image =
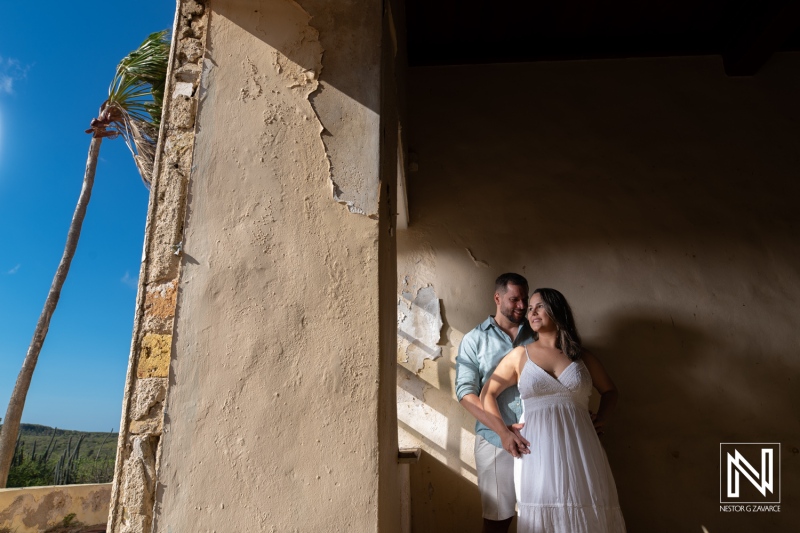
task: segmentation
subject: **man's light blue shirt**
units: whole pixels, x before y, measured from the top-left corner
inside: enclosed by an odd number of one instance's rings
[[[460,344],[456,361],[456,373],[455,382],[456,394],[459,401],[467,394],[480,395],[482,388],[504,356],[517,346],[529,344],[534,341],[534,334],[526,320],[520,325],[516,338],[512,340],[498,325],[493,317],[489,316],[484,322],[466,334]],[[502,418],[507,425],[519,422],[522,410],[518,388],[515,384],[498,395],[498,405]],[[502,447],[501,439],[496,433],[477,420],[475,432],[496,447]]]

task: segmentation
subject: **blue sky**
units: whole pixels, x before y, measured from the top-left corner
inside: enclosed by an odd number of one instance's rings
[[[81,186],[90,138],[84,131],[106,96],[117,62],[140,44],[148,34],[172,26],[175,2],[143,0],[135,3],[102,1],[46,2],[5,2],[0,20],[0,417],[4,417],[9,398],[63,250],[67,231]],[[123,140],[103,141],[94,189],[75,258],[36,368],[22,421],[88,431],[118,430],[132,328],[148,196]]]

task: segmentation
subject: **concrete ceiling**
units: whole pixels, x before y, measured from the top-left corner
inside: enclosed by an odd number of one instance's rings
[[[729,75],[754,75],[775,51],[800,50],[800,0],[549,0],[406,0],[409,62],[410,66],[607,58],[675,56],[720,54]]]

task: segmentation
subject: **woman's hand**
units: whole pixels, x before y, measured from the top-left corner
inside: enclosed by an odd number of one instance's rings
[[[484,413],[484,424],[500,436],[503,448],[514,457],[519,457],[523,454],[530,453],[528,441],[523,438],[519,432],[523,424],[513,424],[509,426],[503,421],[497,401],[497,396],[509,387],[517,383],[519,377],[518,368],[520,364],[521,357],[525,357],[523,348],[517,347],[504,357],[483,387],[480,398]]]
[[[530,454],[530,442],[520,435],[520,429],[524,426],[524,422],[507,426],[507,430],[501,437],[503,448],[509,453],[516,458],[520,457],[524,454]]]
[[[599,360],[591,352],[584,350],[582,357],[583,361],[590,373],[592,379],[593,385],[600,394],[600,401],[597,414],[590,412],[592,421],[598,436],[604,435],[604,426],[610,414],[613,410],[617,402],[618,394],[616,387]]]
[[[605,420],[599,418],[596,413],[590,411],[590,415],[595,429],[599,438],[601,436],[604,434],[604,430]]]

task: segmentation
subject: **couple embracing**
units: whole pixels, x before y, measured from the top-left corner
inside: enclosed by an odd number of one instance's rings
[[[537,289],[528,297],[528,281],[519,274],[509,273],[497,277],[494,298],[497,312],[464,336],[456,360],[456,392],[458,400],[476,419],[475,457],[483,510],[483,533],[506,532],[518,508],[518,533],[616,533],[626,531],[612,474],[598,437],[617,397],[616,388],[600,362],[594,355],[582,348],[569,305],[561,293],[553,289]],[[597,414],[589,413],[588,402],[593,386],[602,396]]]

